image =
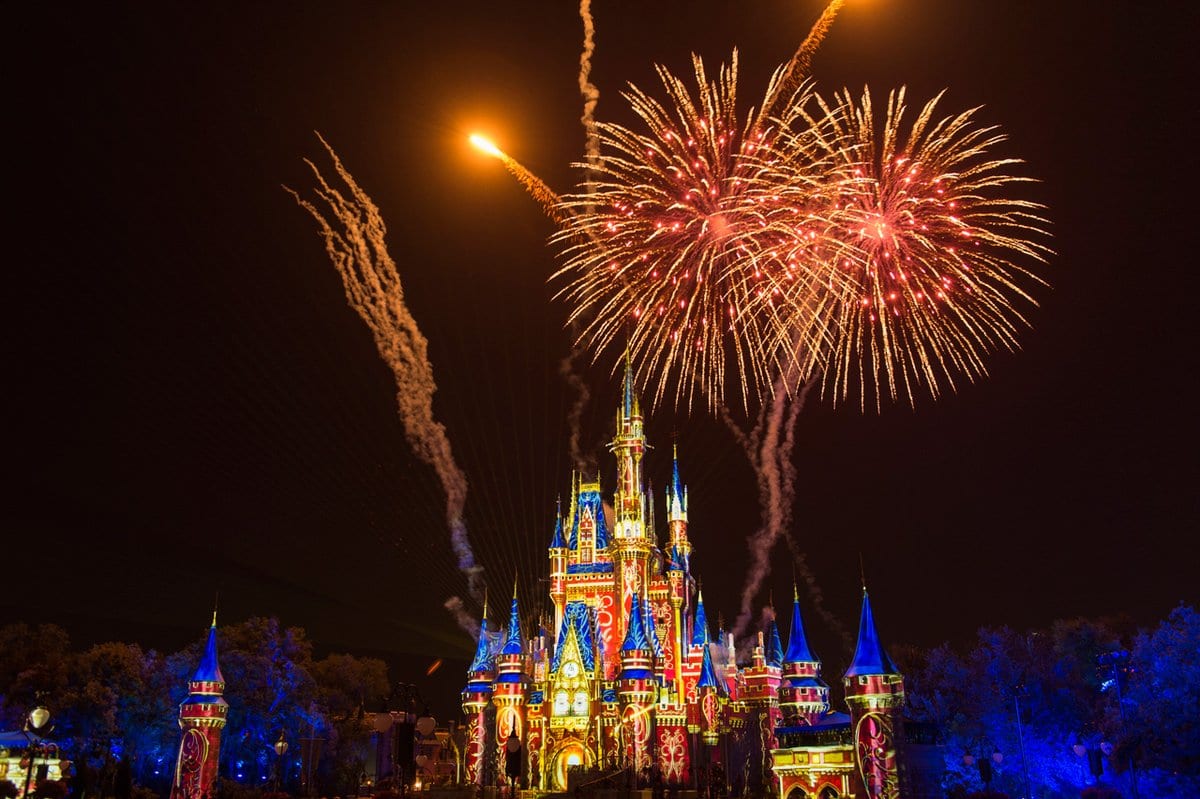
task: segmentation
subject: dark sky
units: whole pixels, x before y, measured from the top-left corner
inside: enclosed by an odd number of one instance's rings
[[[386,655],[398,679],[416,680],[435,657],[465,658],[471,645],[440,605],[464,586],[453,567],[436,479],[409,451],[395,409],[394,387],[307,218],[280,186],[312,187],[301,157],[323,155],[312,131],[320,129],[383,211],[411,309],[429,340],[440,415],[469,480],[468,521],[477,552],[501,597],[520,568],[523,599],[535,600],[557,494],[569,490],[565,413],[572,397],[555,370],[567,347],[564,306],[551,300],[550,224],[505,171],[464,144],[478,126],[557,190],[569,189],[582,144],[576,81],[582,26],[571,2],[279,3],[196,5],[25,4],[9,22],[9,193],[5,419],[4,541],[9,560],[0,620],[59,621],[82,644],[119,637],[171,650],[199,635],[219,588],[224,619],[270,613],[307,628],[321,649]],[[918,101],[945,87],[947,112],[983,104],[982,120],[1002,125],[1050,210],[1056,251],[1022,352],[991,359],[991,378],[942,400],[870,414],[813,403],[802,413],[795,462],[800,477],[794,529],[834,615],[855,626],[861,551],[885,641],[925,644],[968,638],[979,624],[1041,625],[1061,616],[1125,613],[1147,625],[1198,593],[1188,540],[1199,527],[1196,457],[1196,67],[1185,46],[1197,27],[1195,4],[985,0],[850,0],[813,66],[822,89],[907,86]],[[631,121],[618,92],[627,80],[650,86],[654,61],[685,73],[693,50],[715,63],[740,48],[743,97],[760,96],[770,71],[791,54],[824,4],[816,1],[597,3],[595,71],[600,119]],[[757,508],[748,464],[717,422],[660,408],[651,419],[649,475],[661,488],[675,430],[691,495],[692,536],[710,610],[734,614]],[[606,436],[617,394],[607,361],[587,375],[595,394],[585,433],[593,443]],[[459,659],[423,684],[447,708],[462,678]],[[809,619],[831,674],[847,659],[835,632]],[[791,571],[782,550],[771,582],[777,597],[788,594]]]

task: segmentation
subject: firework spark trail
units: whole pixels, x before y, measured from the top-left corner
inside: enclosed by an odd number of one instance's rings
[[[838,13],[846,0],[832,0],[826,7],[802,43],[787,64],[776,74],[759,114],[760,123],[773,113],[778,102],[794,93],[811,72],[811,60],[829,32]]]
[[[409,443],[415,454],[435,470],[446,496],[446,518],[459,570],[467,577],[470,593],[478,598],[483,584],[483,567],[477,564],[469,540],[463,516],[468,486],[466,476],[457,465],[444,426],[434,418],[432,403],[437,388],[428,356],[426,340],[405,303],[400,276],[385,243],[386,227],[378,208],[356,182],[329,144],[317,134],[331,159],[336,173],[349,191],[349,197],[330,185],[314,162],[305,159],[319,184],[314,193],[327,207],[323,210],[285,186],[299,204],[317,221],[330,258],[342,279],[347,301],[371,331],[380,356],[392,370],[397,387],[398,409]]]
[[[503,151],[488,139],[478,134],[473,134],[468,138],[472,144],[481,151],[498,159],[526,190],[529,195],[542,207],[543,212],[557,224],[562,225],[567,221],[564,217],[559,196],[540,179],[514,158]]]

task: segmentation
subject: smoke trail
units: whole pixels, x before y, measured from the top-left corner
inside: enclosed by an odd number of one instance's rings
[[[576,369],[578,357],[582,351],[573,346],[571,351],[559,362],[559,374],[575,394],[575,399],[568,412],[567,420],[569,431],[569,454],[576,470],[589,475],[596,473],[597,465],[595,455],[590,452],[584,452],[582,444],[582,419],[591,395],[590,389],[585,379]]]
[[[784,538],[791,554],[796,577],[802,579],[805,583],[814,608],[829,629],[838,634],[842,639],[847,650],[852,648],[854,642],[849,629],[825,607],[822,591],[813,572],[807,562],[807,556],[800,549],[798,543],[790,531],[784,531]]]
[[[578,324],[576,320],[570,320],[571,351],[559,362],[559,373],[575,396],[567,417],[569,433],[569,454],[576,470],[585,474],[596,473],[596,460],[594,454],[584,451],[582,445],[582,419],[591,397],[590,387],[577,368],[582,352],[578,346]],[[599,138],[594,114],[599,98],[598,88],[590,82],[591,60],[594,50],[594,22],[590,9],[590,0],[581,0],[579,13],[583,24],[584,38],[580,57],[579,90],[584,102],[580,121],[585,131],[585,161],[587,165],[584,182],[586,193],[591,194],[595,170],[600,163]]]
[[[476,563],[463,518],[468,482],[455,461],[444,426],[434,419],[432,404],[436,385],[427,351],[427,341],[407,307],[397,267],[385,245],[386,226],[377,206],[355,181],[332,148],[318,133],[317,137],[330,155],[335,171],[349,192],[349,198],[330,185],[313,162],[304,158],[319,184],[314,193],[328,208],[323,211],[288,187],[284,187],[318,223],[330,258],[342,278],[347,301],[371,331],[381,358],[392,369],[397,387],[398,409],[409,443],[415,454],[434,469],[446,495],[446,518],[459,570],[466,575],[471,593],[478,598],[483,582],[482,567]]]
[[[785,388],[785,377],[776,378],[772,402],[760,410],[755,426],[747,434],[740,429],[727,411],[723,408],[723,418],[745,452],[756,474],[762,520],[760,528],[748,537],[751,561],[744,585],[739,612],[734,628],[736,637],[742,636],[751,620],[753,602],[770,570],[770,551],[790,524],[795,496],[795,473],[791,458],[795,442],[795,428],[798,415],[815,383],[810,379],[793,397]]]
[[[444,602],[444,607],[454,618],[457,624],[466,632],[470,635],[473,640],[477,640],[480,630],[480,625],[471,615],[466,612],[463,601],[457,596],[452,596]]]
[[[770,92],[759,114],[760,123],[770,114],[776,102],[793,94],[804,79],[811,74],[811,59],[824,40],[845,0],[832,0],[826,7],[788,63],[775,75]]]
[[[579,89],[584,101],[582,116],[580,120],[585,130],[585,150],[588,166],[594,168],[600,161],[599,138],[594,116],[594,111],[599,99],[599,92],[596,86],[590,82],[591,60],[594,50],[594,23],[590,10],[591,0],[580,0],[580,15],[584,29],[583,47],[580,58]],[[591,177],[589,172],[589,186]]]

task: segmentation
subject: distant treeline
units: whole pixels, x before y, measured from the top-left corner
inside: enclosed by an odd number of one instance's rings
[[[1135,773],[1141,796],[1200,796],[1200,614],[1183,605],[1151,630],[1134,631],[1115,621],[1078,619],[1055,622],[1049,629],[1020,632],[1005,628],[982,628],[969,649],[897,647],[891,652],[905,676],[907,719],[936,724],[946,761],[945,788],[950,797],[990,790],[1009,795],[1037,797],[1078,797],[1083,789],[1111,788],[1128,797]],[[85,774],[97,780],[123,762],[135,783],[165,793],[178,742],[177,709],[201,654],[201,640],[179,653],[163,654],[133,644],[107,643],[76,652],[61,627],[14,624],[0,629],[0,729],[17,730],[40,695],[52,712],[53,738]],[[352,793],[367,758],[371,729],[362,716],[385,706],[390,684],[385,664],[377,659],[335,654],[315,661],[304,629],[283,627],[271,617],[219,628],[220,659],[230,710],[221,748],[221,777],[247,786],[266,786],[276,774],[273,745],[282,730],[290,742],[312,735],[324,739],[316,775],[322,795]],[[296,786],[301,746],[288,750],[286,780]]]

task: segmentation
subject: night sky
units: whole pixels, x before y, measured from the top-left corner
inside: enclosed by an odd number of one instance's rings
[[[573,397],[556,370],[568,347],[564,306],[551,299],[551,224],[500,165],[466,146],[466,134],[481,129],[558,191],[569,190],[583,146],[577,78],[582,24],[571,2],[279,3],[200,5],[25,4],[9,22],[9,191],[3,530],[7,563],[0,621],[57,621],[82,645],[118,638],[172,651],[200,635],[219,589],[223,620],[270,614],[307,629],[321,651],[386,656],[396,679],[417,682],[436,705],[451,708],[472,643],[440,605],[465,589],[449,550],[440,490],[431,470],[411,455],[395,407],[395,385],[326,256],[312,221],[280,186],[311,189],[304,156],[328,164],[313,131],[323,133],[383,212],[411,310],[426,336],[439,389],[435,406],[470,482],[468,528],[495,595],[506,597],[517,569],[526,606],[541,598],[556,495],[570,490],[566,412]],[[1021,353],[992,357],[990,378],[934,403],[888,407],[879,415],[812,402],[800,416],[795,531],[831,611],[850,629],[858,622],[860,553],[885,642],[966,641],[980,625],[1042,626],[1057,617],[1120,614],[1149,625],[1198,593],[1189,539],[1200,526],[1197,498],[1196,349],[1196,67],[1185,46],[1198,25],[1196,4],[977,0],[850,0],[813,65],[821,89],[908,86],[915,103],[947,87],[946,113],[982,104],[981,120],[1003,126],[1053,224],[1053,256]],[[739,47],[744,100],[760,95],[772,69],[789,57],[824,5],[816,1],[597,3],[593,80],[601,90],[598,119],[633,122],[619,91],[628,80],[652,89],[655,61],[687,75],[693,50],[714,65]],[[758,507],[748,463],[718,421],[664,407],[651,411],[647,475],[662,489],[675,434],[690,495],[691,532],[710,614],[734,615]],[[593,392],[584,437],[595,446],[607,439],[618,393],[611,354],[587,374]],[[810,635],[834,676],[849,657],[837,633],[810,615]],[[791,568],[781,547],[771,585],[777,598],[790,595]],[[448,662],[432,679],[422,673],[437,656]]]

